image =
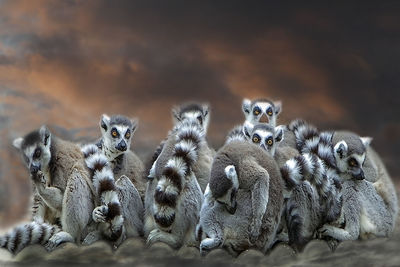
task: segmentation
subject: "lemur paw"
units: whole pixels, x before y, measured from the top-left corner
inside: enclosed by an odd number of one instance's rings
[[[48,251],[52,251],[56,248],[61,244],[67,242],[74,242],[74,240],[70,234],[66,232],[59,232],[51,237],[47,243],[45,245],[45,249]]]
[[[108,211],[108,207],[104,205],[96,207],[93,211],[92,214],[92,216],[93,220],[97,223],[102,223],[106,222],[106,218]]]
[[[326,237],[330,237],[332,236],[331,232],[332,234],[332,226],[328,225],[323,225],[322,227],[317,230],[317,235],[319,239],[324,239]]]
[[[151,231],[147,239],[146,243],[148,247],[155,243],[155,242],[159,241],[159,237],[162,235],[162,231],[158,229],[155,229]]]
[[[216,248],[218,247],[218,243],[215,242],[214,239],[210,238],[207,238],[202,241],[201,240],[200,247],[200,252],[201,256],[204,256],[208,254],[211,250]]]
[[[36,174],[32,175],[31,176],[34,182],[37,183],[41,184],[42,185],[46,185],[46,181],[47,183],[45,176],[43,172],[39,170]]]

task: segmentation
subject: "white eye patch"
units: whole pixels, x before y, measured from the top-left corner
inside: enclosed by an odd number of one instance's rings
[[[267,102],[258,102],[253,106],[257,106],[261,109],[261,113],[259,114],[267,114],[266,112],[270,106],[273,111],[273,108],[271,104]]]

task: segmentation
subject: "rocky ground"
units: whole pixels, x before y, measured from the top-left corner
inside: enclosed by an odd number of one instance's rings
[[[247,265],[256,266],[339,266],[400,266],[400,229],[399,222],[392,237],[363,241],[342,242],[332,254],[325,241],[315,240],[310,242],[302,253],[296,255],[292,249],[286,245],[282,244],[277,245],[267,256],[255,250],[244,251],[238,258],[233,258],[226,252],[220,249],[212,251],[205,257],[200,257],[199,252],[196,248],[190,248],[186,247],[176,251],[161,243],[157,243],[146,249],[143,239],[133,238],[126,240],[115,252],[106,242],[98,242],[88,247],[80,247],[70,243],[61,245],[58,249],[50,253],[46,252],[44,248],[38,245],[29,246],[13,257],[9,252],[0,248],[0,266],[81,266],[162,266],[166,265],[181,266],[219,266],[224,265],[243,266]]]

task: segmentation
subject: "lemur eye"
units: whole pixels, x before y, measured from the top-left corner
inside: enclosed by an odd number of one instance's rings
[[[269,139],[268,139],[267,143],[270,147],[273,143],[273,140],[271,138]]]
[[[354,158],[350,158],[348,162],[348,163],[351,167],[355,167],[359,165],[358,164],[357,162]]]
[[[261,113],[261,110],[257,107],[253,110],[253,114],[257,116],[258,115]]]
[[[259,143],[260,141],[260,139],[258,135],[254,135],[252,139],[253,142],[255,143]]]
[[[125,138],[128,139],[131,137],[131,134],[129,130],[128,130],[125,135]]]
[[[34,152],[34,153],[33,157],[35,158],[39,158],[41,155],[41,149],[40,148],[36,148]]]
[[[112,129],[111,134],[113,138],[114,136],[114,138],[118,136],[118,133],[116,129]]]
[[[267,114],[270,116],[274,115],[273,114],[273,112],[271,107],[270,106],[267,110]]]

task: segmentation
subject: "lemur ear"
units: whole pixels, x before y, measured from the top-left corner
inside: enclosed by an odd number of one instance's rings
[[[280,101],[275,101],[274,103],[273,101],[275,108],[275,115],[277,115],[281,113],[282,109],[282,102]]]
[[[24,141],[23,137],[20,137],[13,140],[13,146],[18,149],[21,149],[22,145],[23,140]]]
[[[250,114],[251,104],[251,100],[250,100],[246,98],[244,100],[243,98],[242,106],[242,110],[245,115],[246,116]]]
[[[278,125],[280,126],[275,127],[275,142],[281,142],[284,138],[284,128],[287,126],[283,125]]]
[[[172,112],[174,123],[179,122],[181,120],[180,115],[180,111],[179,107],[174,106],[172,109]]]
[[[365,147],[365,148],[369,147],[369,146],[373,139],[372,137],[360,137],[361,140]]]
[[[334,150],[336,154],[338,154],[341,159],[347,155],[348,146],[346,142],[343,140],[339,142],[335,145]]]
[[[242,128],[243,133],[247,139],[251,138],[251,133],[254,127],[254,125],[247,121],[245,121],[245,123],[243,125],[243,130]]]
[[[48,128],[44,125],[40,127],[39,133],[40,135],[43,143],[46,147],[47,146],[50,144],[51,137],[51,134]]]
[[[110,117],[108,115],[104,114],[102,114],[100,122],[100,126],[102,130],[103,131],[107,131],[107,130],[109,127]]]
[[[209,112],[210,109],[209,104],[206,103],[202,105],[203,111],[203,116],[206,117],[208,116]]]
[[[131,119],[132,127],[132,133],[133,133],[137,130],[139,122],[139,119],[137,118],[133,118]]]

